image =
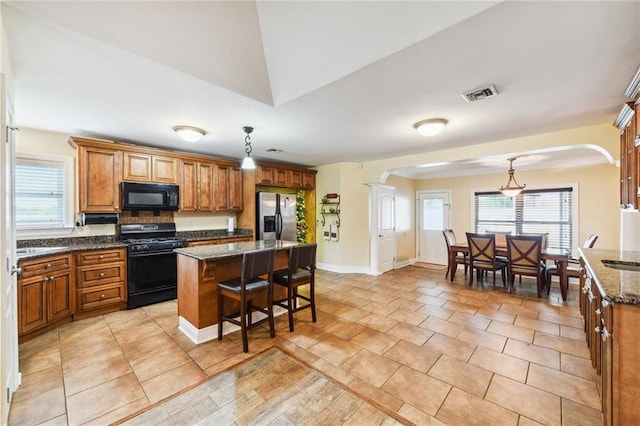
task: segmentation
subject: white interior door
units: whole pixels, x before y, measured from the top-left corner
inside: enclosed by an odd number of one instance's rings
[[[417,209],[418,227],[419,260],[422,262],[447,265],[447,253],[446,244],[442,232],[443,229],[449,228],[450,202],[450,195],[448,191],[436,192],[418,192]]]
[[[371,249],[370,268],[374,274],[380,274],[393,269],[395,260],[395,188],[388,186],[376,184],[370,186],[370,202],[371,222],[370,233]]]
[[[2,145],[2,157],[4,161],[4,184],[0,189],[1,196],[4,204],[4,237],[3,241],[6,266],[2,272],[2,308],[3,316],[0,328],[2,337],[2,381],[3,385],[2,400],[2,424],[7,424],[9,403],[12,394],[17,388],[20,383],[20,377],[18,367],[17,307],[17,265],[15,255],[16,251],[15,218],[15,185],[13,177],[15,173],[15,151],[13,117],[13,105],[5,90],[5,75],[0,75],[0,97],[2,105],[3,138]]]

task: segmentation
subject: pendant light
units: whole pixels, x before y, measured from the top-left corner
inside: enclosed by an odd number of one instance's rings
[[[241,168],[249,170],[251,169],[255,169],[256,167],[254,160],[249,156],[252,151],[251,143],[250,139],[250,135],[253,131],[253,127],[246,126],[242,130],[246,133],[245,142],[245,150],[246,156],[243,160]]]
[[[516,159],[515,157],[507,159],[510,163],[510,166],[508,171],[509,177],[508,181],[506,186],[501,186],[500,191],[505,195],[510,197],[514,197],[521,193],[525,189],[526,185],[519,185],[516,180],[514,176],[514,170],[512,164]]]

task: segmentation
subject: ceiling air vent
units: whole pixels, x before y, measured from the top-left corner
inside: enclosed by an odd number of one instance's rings
[[[494,85],[488,86],[472,90],[462,93],[462,97],[467,101],[465,102],[472,103],[478,101],[498,95],[498,92]]]

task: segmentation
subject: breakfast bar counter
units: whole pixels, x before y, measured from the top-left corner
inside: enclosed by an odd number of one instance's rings
[[[232,279],[240,276],[241,270],[243,253],[254,250],[275,248],[276,252],[274,270],[288,268],[288,249],[298,243],[291,241],[252,241],[225,244],[205,245],[175,249],[178,254],[177,258],[178,274],[178,309],[179,329],[195,343],[200,343],[217,338],[217,282]],[[275,298],[286,297],[286,289],[277,286],[274,291]],[[253,301],[257,305],[266,304],[266,296]],[[239,308],[230,303],[224,308],[231,312]],[[225,331],[232,328],[228,325],[225,325]]]

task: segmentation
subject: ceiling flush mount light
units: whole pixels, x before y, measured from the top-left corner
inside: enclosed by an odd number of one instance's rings
[[[421,134],[425,136],[433,136],[441,132],[444,127],[448,124],[448,120],[441,118],[436,118],[419,121],[412,126]]]
[[[245,142],[245,150],[246,156],[243,160],[241,167],[243,169],[255,169],[256,167],[255,163],[250,156],[250,154],[252,151],[250,136],[254,129],[249,126],[245,126],[242,130],[246,133]]]
[[[508,171],[509,177],[508,181],[506,186],[501,186],[500,191],[505,195],[510,197],[514,197],[521,193],[525,189],[526,185],[519,185],[516,180],[514,176],[514,170],[512,166],[513,161],[517,159],[515,157],[507,159],[510,163],[510,166]]]
[[[200,128],[192,126],[185,126],[182,125],[178,126],[174,126],[173,129],[181,139],[187,142],[196,142],[200,140],[206,133],[206,131]]]

